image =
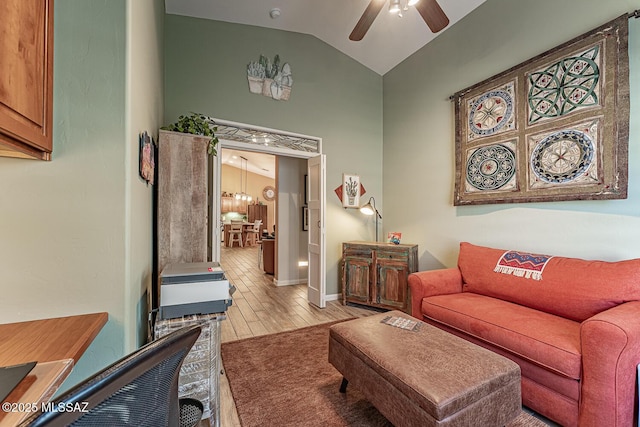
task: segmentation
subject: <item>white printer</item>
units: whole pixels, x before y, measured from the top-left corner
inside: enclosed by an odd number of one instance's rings
[[[160,319],[170,319],[195,314],[223,313],[232,303],[232,295],[235,289],[225,277],[223,270],[217,262],[202,262],[198,263],[173,263],[166,266],[161,273],[160,308],[159,315]]]

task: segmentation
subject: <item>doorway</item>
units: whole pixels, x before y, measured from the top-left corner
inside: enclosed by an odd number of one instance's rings
[[[325,176],[324,157],[321,153],[321,139],[297,134],[230,122],[216,120],[219,142],[218,155],[212,158],[210,183],[211,193],[210,197],[211,209],[210,216],[212,224],[221,224],[222,218],[221,200],[223,192],[229,194],[229,190],[222,189],[223,153],[227,150],[234,150],[242,154],[235,156],[248,158],[251,153],[272,155],[276,160],[275,193],[274,225],[276,225],[276,268],[278,272],[278,285],[296,284],[300,282],[295,276],[295,272],[299,272],[300,253],[291,256],[291,249],[297,247],[290,239],[298,239],[303,229],[303,220],[307,211],[307,227],[311,226],[304,241],[300,245],[306,254],[303,267],[307,269],[308,301],[322,308],[326,305],[325,260],[325,228],[324,224],[325,186]],[[211,228],[211,260],[220,261],[222,233],[219,226]],[[313,209],[303,210],[306,200],[313,193]],[[238,184],[248,189],[249,183],[241,181],[240,174],[236,172]],[[261,198],[255,191],[252,197]],[[243,176],[250,176],[245,171]],[[284,274],[293,271],[291,275]]]

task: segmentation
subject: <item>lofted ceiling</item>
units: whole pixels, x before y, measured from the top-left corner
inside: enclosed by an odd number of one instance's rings
[[[435,38],[417,11],[411,7],[402,18],[389,14],[386,5],[377,17],[363,40],[356,42],[349,40],[349,35],[360,18],[370,0],[165,0],[166,13],[265,27],[313,35],[359,62],[382,76],[405,59]],[[437,0],[450,21],[450,27],[486,0]],[[275,8],[280,9],[280,17],[272,19],[269,12]]]
[[[267,177],[275,180],[275,155],[256,152],[243,151],[226,148],[220,148],[217,153],[221,156],[221,163],[229,166],[242,169],[245,168],[249,172]],[[241,157],[243,157],[248,160],[243,163]]]

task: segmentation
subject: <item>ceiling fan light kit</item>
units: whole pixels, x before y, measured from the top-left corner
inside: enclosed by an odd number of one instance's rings
[[[433,33],[437,33],[446,27],[449,23],[449,19],[436,0],[389,0],[389,13],[396,14],[400,17],[403,17],[402,10],[408,10],[409,6],[413,6],[420,14],[427,25]],[[349,36],[349,40],[358,41],[362,40],[365,35],[386,3],[386,0],[371,0],[358,22]]]
[[[402,12],[408,10],[410,6],[414,6],[421,0],[390,0],[389,9],[389,13],[393,14],[397,14],[398,17],[402,18],[403,16]]]

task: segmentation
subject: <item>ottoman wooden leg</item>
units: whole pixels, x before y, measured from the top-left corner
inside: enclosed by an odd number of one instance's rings
[[[339,391],[342,393],[346,393],[347,385],[348,385],[348,381],[344,376],[343,378],[340,387]]]

